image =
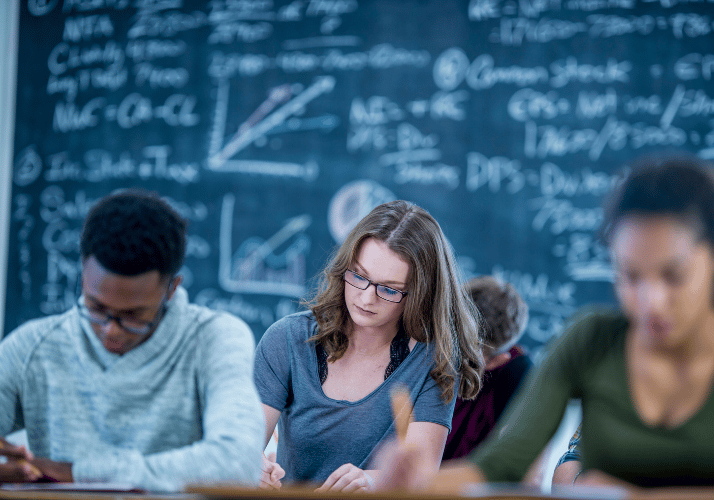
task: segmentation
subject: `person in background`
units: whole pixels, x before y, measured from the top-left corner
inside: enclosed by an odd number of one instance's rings
[[[553,342],[544,360],[529,374],[521,391],[498,425],[506,431],[495,432],[465,461],[438,474],[420,465],[419,457],[411,448],[394,445],[385,448],[378,463],[383,470],[380,487],[431,487],[439,491],[460,491],[466,483],[518,481],[558,427],[570,398],[580,398],[583,412],[580,442],[583,469],[576,484],[614,486],[633,491],[648,487],[713,485],[714,481],[714,398],[711,391],[714,378],[714,180],[711,164],[687,155],[648,157],[637,162],[607,202],[602,233],[610,251],[619,309],[588,308],[571,320],[565,332]]]
[[[406,386],[413,402],[413,420],[408,426],[406,440],[418,450],[428,470],[438,470],[451,421],[456,395],[472,399],[479,391],[483,364],[476,311],[460,285],[454,255],[437,221],[422,208],[402,200],[378,205],[355,226],[324,270],[318,295],[309,303],[309,310],[284,317],[269,328],[259,342],[256,353],[255,382],[263,404],[267,423],[264,445],[268,442],[277,422],[279,429],[276,464],[265,459],[261,486],[278,488],[284,480],[290,483],[312,483],[324,491],[362,491],[371,490],[381,471],[371,467],[377,448],[396,433],[389,395],[395,387]]]
[[[26,428],[30,452],[1,440],[0,453],[9,459],[0,466],[0,482],[56,481],[65,482],[113,482],[153,491],[178,491],[189,482],[230,481],[258,485],[265,420],[252,379],[255,339],[246,323],[231,315],[190,304],[179,273],[186,249],[186,223],[168,204],[152,193],[130,190],[104,197],[93,206],[85,221],[80,243],[81,263],[81,294],[75,306],[65,313],[27,322],[0,341],[0,436]]]
[[[475,399],[468,400],[457,398],[452,423],[452,427],[447,439],[442,460],[446,461],[466,456],[478,446],[490,432],[532,364],[530,359],[517,344],[525,330],[528,319],[528,307],[516,290],[511,284],[501,282],[490,276],[481,276],[469,280],[464,286],[468,295],[479,310],[482,320],[484,358],[486,362],[481,391]]]

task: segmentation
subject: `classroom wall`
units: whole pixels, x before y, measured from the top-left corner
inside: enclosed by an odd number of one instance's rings
[[[618,180],[623,164],[640,154],[676,147],[714,158],[714,98],[710,96],[713,68],[711,7],[714,1],[686,2],[650,0],[333,0],[227,1],[34,0],[21,2],[12,205],[4,333],[29,319],[66,310],[75,302],[79,272],[78,235],[90,204],[113,190],[140,185],[164,195],[190,222],[184,284],[194,302],[236,314],[248,322],[258,339],[273,321],[295,310],[333,249],[359,219],[378,203],[398,198],[411,200],[433,213],[453,245],[465,277],[488,273],[513,283],[528,303],[531,313],[523,343],[537,349],[562,330],[563,321],[584,304],[614,302],[607,253],[597,239],[602,195]]]
[[[13,148],[14,110],[17,52],[19,0],[5,0],[0,3],[0,338],[3,337],[4,314],[6,287],[6,267],[8,248],[9,218]]]

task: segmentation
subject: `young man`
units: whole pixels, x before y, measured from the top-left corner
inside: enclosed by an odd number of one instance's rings
[[[484,357],[487,363],[481,390],[474,400],[457,399],[452,421],[452,429],[448,435],[442,460],[446,461],[466,456],[480,444],[491,431],[532,364],[531,360],[516,344],[524,332],[528,318],[528,306],[510,283],[503,283],[490,276],[480,276],[472,279],[464,285],[467,293],[480,312],[483,325]]]
[[[25,323],[0,342],[0,437],[25,427],[31,452],[0,439],[0,451],[9,461],[0,465],[0,481],[103,481],[127,483],[151,491],[179,491],[187,482],[236,481],[251,485],[258,484],[264,431],[264,416],[252,379],[254,339],[249,327],[241,319],[189,303],[178,272],[185,256],[186,225],[179,215],[157,196],[137,191],[127,191],[101,199],[88,214],[81,237],[82,291],[75,307],[65,313]]]

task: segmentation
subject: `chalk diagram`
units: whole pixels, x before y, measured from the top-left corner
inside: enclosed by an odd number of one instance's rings
[[[396,200],[396,196],[388,189],[374,181],[367,179],[352,181],[345,185],[337,191],[330,202],[328,209],[328,224],[331,235],[338,244],[342,243],[356,224],[374,208],[383,203]]]
[[[230,86],[228,79],[221,79],[218,83],[213,127],[210,140],[207,168],[213,171],[300,177],[307,181],[312,181],[318,176],[319,168],[316,162],[310,161],[303,164],[295,163],[233,158],[252,144],[260,144],[270,134],[307,130],[324,129],[330,130],[336,127],[339,121],[337,116],[329,114],[315,117],[301,118],[296,117],[303,113],[310,102],[332,91],[335,86],[335,78],[331,76],[321,76],[306,88],[299,84],[285,84],[271,88],[267,97],[239,127],[237,131],[226,141],[226,125],[229,107]]]
[[[227,193],[223,199],[221,213],[219,239],[219,283],[224,290],[234,293],[267,294],[291,297],[301,297],[305,294],[306,271],[306,258],[310,248],[310,238],[303,233],[312,223],[311,215],[305,214],[288,219],[281,228],[267,239],[252,237],[245,240],[234,253],[232,241],[235,204],[235,196]]]
[[[231,137],[226,138],[226,125],[229,108],[230,87],[228,79],[218,81],[213,130],[211,134],[207,167],[210,171],[301,178],[308,182],[313,181],[319,173],[317,162],[309,161],[303,164],[250,159],[240,157],[250,145],[265,141],[269,134],[321,129],[331,130],[339,123],[336,116],[301,117],[309,103],[334,89],[335,79],[331,76],[320,76],[309,86],[288,83],[271,88],[268,92],[267,97],[239,127]],[[271,236],[266,239],[256,236],[246,239],[234,251],[233,238],[233,225],[235,214],[235,195],[228,193],[222,200],[219,242],[219,283],[224,290],[233,293],[262,294],[301,298],[306,290],[306,263],[311,241],[304,231],[312,224],[311,215],[303,214],[289,219]]]

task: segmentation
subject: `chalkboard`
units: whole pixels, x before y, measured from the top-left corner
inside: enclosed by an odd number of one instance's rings
[[[713,1],[641,0],[212,0],[23,0],[21,7],[14,161],[5,332],[31,318],[63,311],[74,303],[79,272],[78,239],[82,220],[94,201],[113,190],[138,185],[159,192],[190,221],[188,254],[183,272],[192,301],[238,314],[249,323],[258,339],[273,321],[298,309],[298,300],[311,290],[317,273],[357,220],[378,203],[399,198],[410,200],[432,212],[455,248],[465,277],[490,273],[515,284],[530,306],[531,316],[524,343],[536,351],[559,331],[564,319],[585,303],[613,303],[607,252],[596,240],[602,196],[617,182],[621,166],[640,154],[675,148],[714,158],[714,92]]]

